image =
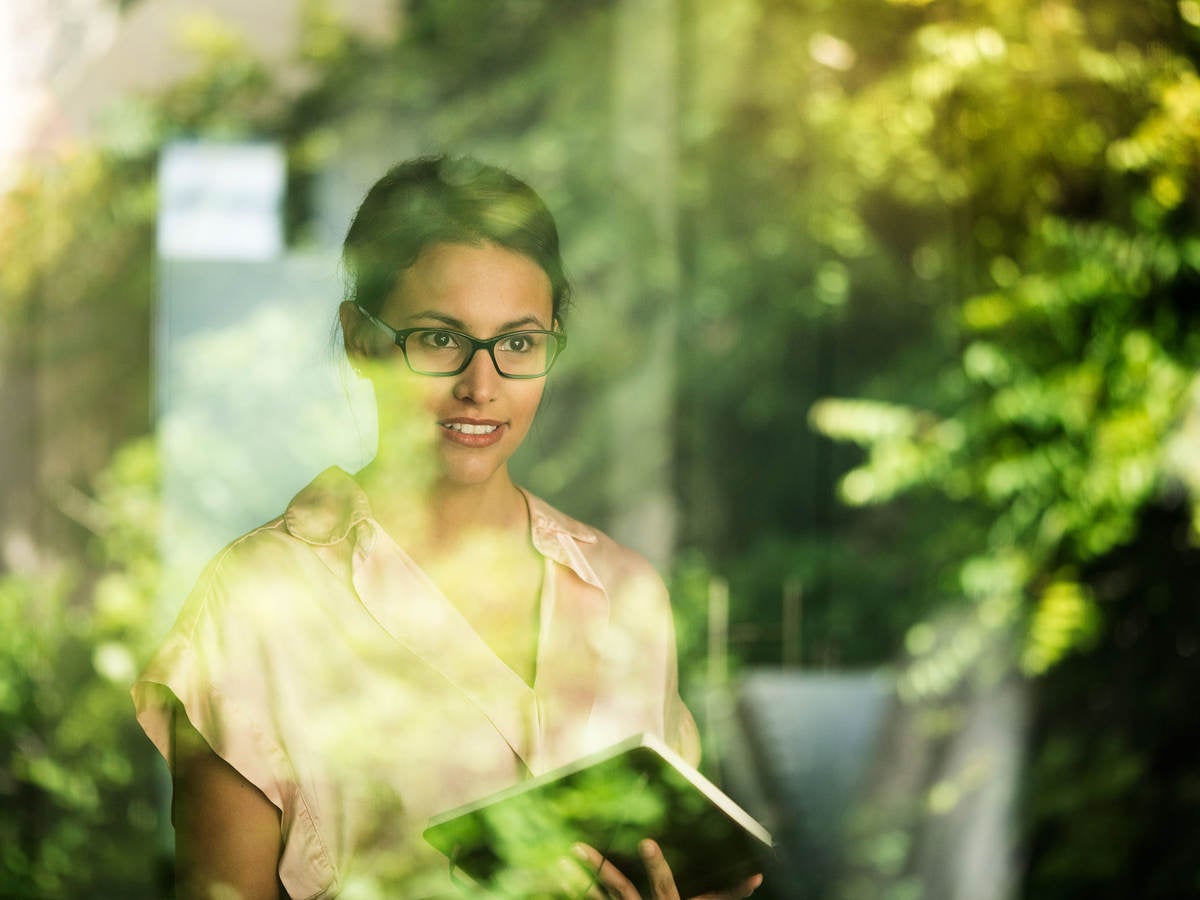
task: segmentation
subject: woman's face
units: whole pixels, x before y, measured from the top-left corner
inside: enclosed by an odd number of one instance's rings
[[[554,328],[550,280],[538,264],[528,257],[494,244],[439,243],[426,247],[403,275],[377,316],[393,328],[445,327],[482,339],[517,330]],[[512,379],[501,377],[486,350],[477,351],[464,371],[455,376],[431,377],[409,372],[398,351],[390,366],[400,369],[407,397],[415,390],[423,413],[416,427],[433,431],[421,435],[421,443],[430,438],[434,448],[435,478],[459,485],[487,484],[498,472],[507,475],[507,462],[528,433],[543,393],[546,378]],[[385,404],[405,401],[380,390],[380,379],[375,380],[380,410],[380,442],[386,440],[385,420],[391,418]]]

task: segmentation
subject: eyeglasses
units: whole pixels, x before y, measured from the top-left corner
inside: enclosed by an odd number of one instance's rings
[[[421,327],[396,330],[356,303],[357,310],[372,323],[390,335],[394,344],[400,348],[410,369],[417,374],[440,377],[457,375],[464,371],[480,349],[486,350],[500,376],[515,379],[529,379],[545,376],[567,343],[566,335],[560,331],[524,330],[502,334],[486,340],[479,340],[463,332],[451,329]]]

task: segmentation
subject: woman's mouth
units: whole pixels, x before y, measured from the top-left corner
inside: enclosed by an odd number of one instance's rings
[[[452,419],[439,422],[443,438],[457,445],[476,448],[489,446],[500,440],[504,432],[505,424],[500,422],[485,420]]]

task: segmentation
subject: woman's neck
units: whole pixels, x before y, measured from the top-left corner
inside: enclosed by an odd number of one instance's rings
[[[528,511],[524,496],[512,481],[506,469],[499,470],[485,483],[464,485],[437,479],[424,485],[389,476],[395,469],[375,461],[359,472],[358,479],[370,502],[374,516],[388,533],[415,555],[439,555],[452,552],[466,538],[487,533],[517,537],[528,533]]]
[[[452,543],[456,536],[474,532],[512,533],[527,530],[528,516],[525,498],[511,480],[506,471],[502,470],[486,483],[477,485],[465,485],[441,482],[435,482],[428,495],[427,504],[430,514],[429,525],[432,535]]]

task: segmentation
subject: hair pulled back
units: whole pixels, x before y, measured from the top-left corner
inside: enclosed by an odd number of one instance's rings
[[[376,316],[404,271],[412,265],[425,247],[437,243],[481,244],[490,242],[526,256],[538,264],[551,282],[553,318],[561,322],[572,293],[561,260],[558,232],[552,216],[540,197],[526,184],[506,171],[471,158],[438,155],[413,159],[396,165],[370,188],[351,223],[343,245],[342,263],[347,279],[347,298]]]

